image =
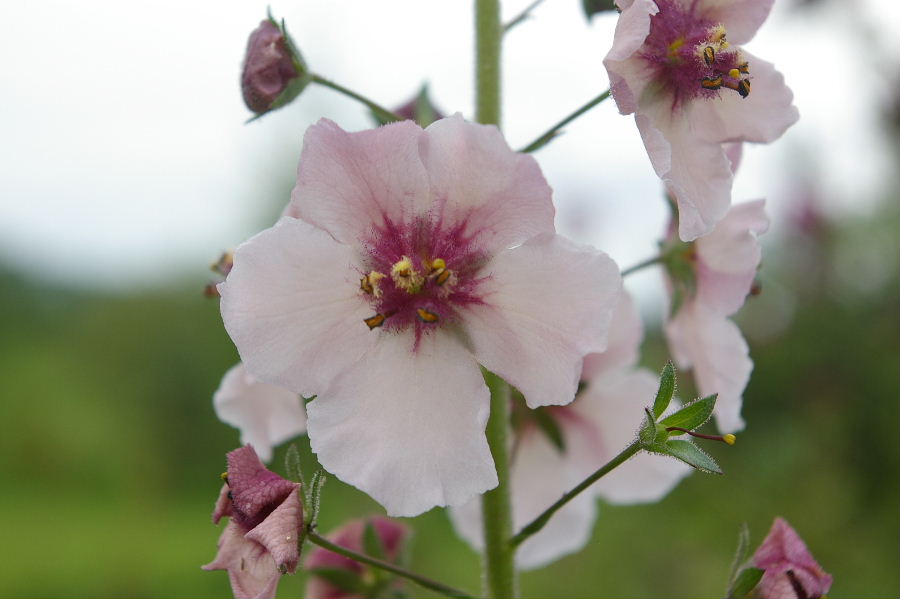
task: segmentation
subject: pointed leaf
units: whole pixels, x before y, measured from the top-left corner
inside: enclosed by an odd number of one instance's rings
[[[695,445],[689,441],[681,440],[670,440],[663,444],[656,445],[653,449],[662,448],[661,452],[676,458],[701,471],[714,474],[723,474],[722,470],[714,460],[707,454]]]
[[[708,421],[713,412],[717,398],[717,393],[709,396],[693,401],[660,422],[664,427],[678,427],[693,431],[701,426]],[[677,430],[672,432],[677,435]]]
[[[648,447],[656,442],[657,428],[655,420],[649,409],[645,408],[645,419],[638,433],[641,446]]]
[[[757,585],[764,574],[765,570],[754,567],[749,567],[742,570],[737,577],[728,596],[728,599],[736,599],[746,597]]]
[[[376,528],[370,520],[367,520],[363,532],[363,545],[365,553],[382,561],[387,561],[385,549],[381,539],[378,534]]]
[[[361,596],[366,596],[367,589],[365,584],[360,575],[356,572],[351,570],[340,568],[315,568],[309,570],[309,574],[323,578],[336,587],[351,594]]]
[[[746,522],[743,522],[740,527],[738,543],[732,562],[728,577],[729,583],[729,589],[728,594],[729,596],[734,585],[739,568],[744,563],[748,556],[749,550],[749,528]]]
[[[289,480],[301,483],[301,486],[305,484],[302,471],[299,453],[296,444],[292,443],[288,448],[285,457],[285,471]]]
[[[659,418],[665,411],[672,399],[676,390],[676,373],[672,361],[668,361],[665,366],[661,374],[659,388],[653,406],[653,413],[655,418]]]

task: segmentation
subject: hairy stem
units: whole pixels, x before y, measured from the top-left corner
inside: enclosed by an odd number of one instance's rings
[[[328,550],[358,562],[366,564],[390,572],[414,582],[425,588],[429,589],[446,596],[461,599],[475,599],[472,595],[439,582],[430,579],[391,563],[380,560],[351,550],[336,544],[321,536],[314,531],[308,531],[306,536],[307,540]]]
[[[338,92],[363,104],[384,119],[390,121],[403,121],[403,117],[385,108],[363,96],[334,82],[315,74],[311,74],[311,81]]]
[[[607,90],[585,104],[563,119],[528,145],[521,149],[520,152],[529,153],[541,148],[558,135],[560,130],[583,114],[610,97],[610,90]]]
[[[501,45],[503,34],[503,29],[500,19],[500,0],[475,0],[476,67],[476,120],[481,123],[499,125],[501,120]]]
[[[512,548],[518,546],[528,538],[542,529],[553,515],[557,511],[579,494],[585,490],[598,480],[613,470],[642,449],[641,444],[636,440],[608,462],[563,496],[523,528],[514,536],[510,539],[509,544]]]
[[[621,276],[624,277],[645,268],[662,262],[663,258],[662,256],[655,256],[655,257],[645,260],[621,271]]]

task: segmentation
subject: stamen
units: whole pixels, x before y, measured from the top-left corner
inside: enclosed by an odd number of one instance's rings
[[[705,62],[707,66],[711,66],[716,60],[715,52],[712,46],[706,46],[703,50],[703,57]]]
[[[227,485],[228,481],[228,476],[229,476],[227,471],[224,472],[220,474],[220,477]]]
[[[710,435],[693,432],[687,429],[680,427],[672,426],[665,429],[667,432],[678,431],[682,433],[686,433],[691,436],[704,439],[720,441],[732,446],[736,443],[736,436],[732,434],[718,435]]]
[[[717,90],[723,86],[723,79],[720,75],[716,77],[704,77],[701,81],[701,86],[706,89]]]
[[[451,271],[445,268],[443,268],[436,272],[435,283],[440,286],[445,284],[452,274]]]
[[[720,24],[712,28],[709,32],[709,39],[712,44],[717,45],[719,50],[723,50],[728,48],[729,44],[726,40],[726,31],[724,26]]]
[[[446,268],[446,262],[441,258],[437,258],[431,261],[431,271],[434,272]]]
[[[419,319],[424,323],[429,324],[436,324],[439,320],[439,315],[433,312],[427,310],[423,308],[418,308],[416,311]]]
[[[383,325],[386,318],[384,314],[379,313],[372,316],[364,319],[364,321],[371,331],[372,330]]]
[[[391,276],[396,286],[410,293],[418,293],[421,289],[424,278],[413,267],[412,261],[405,255],[391,267]]]
[[[379,286],[380,279],[386,278],[384,274],[377,271],[372,271],[360,279],[360,289],[364,292],[370,295],[374,295],[376,298],[380,298],[382,294],[382,291]]]
[[[749,79],[744,79],[736,83],[728,81],[723,82],[722,85],[723,86],[733,90],[737,91],[742,98],[748,97],[750,90],[750,83]]]
[[[732,68],[728,73],[729,77],[736,79],[739,79],[741,74],[739,70],[736,68]]]
[[[737,66],[737,70],[741,73],[745,74],[749,74],[749,63],[747,62],[743,62]]]

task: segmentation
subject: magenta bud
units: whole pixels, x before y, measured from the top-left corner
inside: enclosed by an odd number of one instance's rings
[[[809,551],[806,545],[794,529],[783,519],[779,517],[775,520],[769,533],[753,556],[753,566],[766,570],[758,588],[758,596],[763,599],[779,599],[785,597],[797,597],[816,598],[824,596],[829,590],[832,584],[832,576],[823,570]]]
[[[262,21],[259,26],[250,36],[247,47],[241,80],[242,92],[245,103],[250,110],[259,115],[280,107],[294,99],[308,82],[308,74],[303,60],[284,30],[270,18]]]

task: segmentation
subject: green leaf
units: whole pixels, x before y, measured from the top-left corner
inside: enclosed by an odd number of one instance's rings
[[[377,531],[371,520],[367,520],[363,532],[363,545],[365,553],[382,561],[387,561],[385,549],[381,539],[378,535]]]
[[[565,441],[558,423],[548,411],[542,408],[537,408],[531,413],[535,421],[540,429],[557,449],[561,453],[565,451]]]
[[[644,423],[641,427],[638,434],[641,445],[645,447],[651,446],[655,442],[657,434],[657,429],[655,420],[649,409],[645,408],[645,413],[646,417]]]
[[[315,472],[312,478],[309,486],[309,490],[307,494],[307,502],[310,507],[310,513],[307,521],[310,529],[315,528],[320,509],[321,490],[326,480],[325,472],[320,469]]]
[[[754,567],[749,567],[742,570],[738,575],[728,595],[728,599],[736,599],[746,597],[757,585],[764,574],[765,570]]]
[[[299,453],[296,444],[292,443],[288,448],[285,457],[285,470],[288,479],[305,485],[301,465]]]
[[[676,458],[701,471],[714,474],[723,474],[722,470],[715,461],[711,457],[689,441],[683,440],[670,440],[663,444],[655,444],[651,450],[666,454]]]
[[[366,585],[358,573],[351,570],[340,568],[315,568],[308,570],[309,574],[321,577],[340,589],[354,595],[365,596],[368,589]]]
[[[708,421],[711,416],[714,409],[718,394],[714,394],[694,401],[686,405],[676,412],[661,421],[660,424],[666,427],[678,427],[693,431],[701,426]],[[677,435],[677,430],[672,432]]]
[[[659,418],[667,408],[673,397],[676,389],[676,374],[674,366],[672,362],[668,361],[662,371],[658,391],[653,406],[653,413],[655,418]]]
[[[746,522],[743,522],[740,527],[738,543],[732,562],[728,577],[729,585],[728,595],[730,596],[735,582],[737,573],[740,567],[745,561],[749,552],[749,528]]]
[[[582,0],[582,3],[586,18],[590,19],[597,13],[617,10],[614,0]]]

